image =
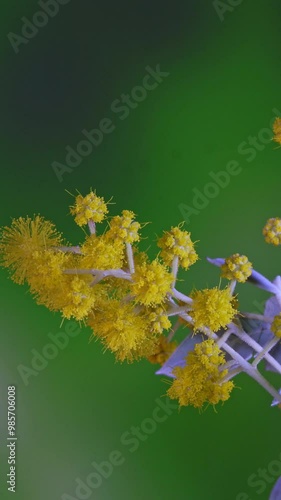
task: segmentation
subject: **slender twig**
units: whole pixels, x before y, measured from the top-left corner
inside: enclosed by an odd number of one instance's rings
[[[229,337],[232,333],[232,330],[231,329],[227,329],[225,333],[221,336],[217,342],[218,347],[220,347],[227,341]]]
[[[133,254],[132,246],[130,243],[126,243],[126,249],[128,265],[130,273],[133,274],[135,273],[134,259]]]
[[[252,313],[248,313],[242,312],[241,315],[242,317],[246,317],[250,319],[254,319],[266,322],[270,322],[271,323],[273,318],[271,317],[266,316]]]
[[[176,256],[173,258],[172,267],[173,282],[172,286],[174,289],[176,282],[177,276],[179,265],[179,258],[180,257]]]
[[[95,222],[94,222],[91,220],[88,221],[88,225],[90,233],[91,234],[95,234],[96,232],[96,226]]]
[[[230,294],[233,295],[234,292],[236,287],[237,282],[236,280],[232,280],[230,283],[230,288],[229,286],[230,290]]]
[[[259,353],[256,357],[252,364],[252,366],[257,366],[258,364],[270,351],[280,340],[279,338],[275,337],[269,341]]]
[[[186,303],[190,304],[194,301],[191,298],[180,292],[174,288],[172,288],[172,293],[175,298],[181,301]]]
[[[188,306],[175,306],[173,309],[171,306],[171,308],[167,310],[167,316],[174,316],[179,314],[183,312],[186,312],[190,310],[190,307]]]
[[[95,272],[93,273],[95,276],[94,280],[91,282],[91,286],[92,286],[103,280],[105,278],[110,277],[114,277],[120,279],[124,279],[132,282],[132,278],[130,274],[122,270],[108,270],[104,271],[94,270]]]
[[[82,253],[80,247],[78,246],[61,246],[57,247],[52,247],[52,249],[68,253],[80,254]]]
[[[261,346],[245,332],[239,329],[236,325],[232,324],[233,332],[233,333],[248,345],[255,351],[260,354],[263,350],[263,347]],[[269,353],[265,353],[263,357],[270,363],[272,367],[274,367],[277,372],[281,374],[281,366]]]

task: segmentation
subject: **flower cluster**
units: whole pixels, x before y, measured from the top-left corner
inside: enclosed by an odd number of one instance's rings
[[[175,367],[173,371],[176,378],[167,393],[171,399],[178,399],[180,406],[192,405],[201,408],[205,402],[212,404],[217,404],[218,402],[227,400],[234,385],[232,381],[223,381],[229,371],[222,368],[225,363],[224,355],[214,340],[209,339],[195,345],[194,351],[190,351],[186,357],[186,365],[183,367]]]
[[[220,279],[227,279],[226,284],[210,288],[186,290],[186,285],[178,280],[178,269],[188,270],[198,259],[190,233],[185,230],[182,224],[163,232],[157,243],[161,250],[158,256],[151,260],[146,252],[141,252],[139,248],[142,225],[136,220],[133,212],[125,209],[120,215],[109,218],[107,203],[93,191],[85,196],[78,194],[70,211],[79,226],[88,226],[88,231],[79,245],[74,246],[65,240],[53,224],[39,215],[13,220],[10,226],[2,229],[0,245],[1,265],[10,270],[11,278],[18,284],[26,283],[37,302],[61,314],[63,318],[73,318],[92,328],[91,338],[97,339],[114,354],[117,360],[130,362],[144,358],[149,362],[161,365],[156,373],[171,378],[168,395],[182,406],[191,405],[199,409],[209,404],[215,405],[228,399],[234,387],[233,378],[241,372],[246,373],[260,384],[273,398],[272,406],[281,405],[281,392],[274,388],[258,369],[260,362],[265,363],[265,368],[281,374],[281,276],[271,281],[255,271],[247,256],[236,253],[225,258],[207,259],[220,268]],[[271,295],[262,314],[239,311],[236,289],[237,284],[249,283],[265,290]],[[266,241],[274,245],[281,245],[281,218],[268,220],[263,231]],[[178,346],[174,338],[180,328],[187,330],[186,337]],[[97,232],[97,225],[103,222],[107,226]]]

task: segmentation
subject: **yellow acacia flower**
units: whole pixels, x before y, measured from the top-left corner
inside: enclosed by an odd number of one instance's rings
[[[174,258],[176,255],[179,259],[179,264],[185,269],[187,269],[198,260],[198,256],[194,248],[194,244],[191,240],[189,232],[181,230],[179,227],[172,227],[169,232],[165,232],[163,236],[158,241],[158,246],[162,249],[161,256],[166,265],[171,265]]]
[[[144,312],[144,314],[150,326],[150,330],[154,333],[158,334],[162,333],[164,329],[170,329],[172,325],[166,312],[161,306],[156,306],[158,307],[151,307],[147,308]]]
[[[167,338],[163,335],[161,335],[157,340],[157,349],[155,353],[147,357],[148,361],[153,364],[158,364],[163,365],[174,351],[177,347],[177,343],[175,342],[168,342]]]
[[[102,222],[105,218],[108,211],[107,205],[102,197],[98,197],[92,190],[89,194],[84,197],[80,194],[76,196],[74,205],[70,207],[70,213],[76,217],[74,219],[78,226],[86,225],[90,221],[97,223]]]
[[[32,256],[33,260],[32,265],[29,271],[27,280],[32,293],[40,293],[40,290],[52,289],[58,286],[59,281],[64,278],[63,271],[71,260],[71,256],[65,253],[49,249],[47,250],[35,251]]]
[[[111,219],[110,224],[110,228],[107,233],[108,237],[119,240],[124,243],[129,243],[131,244],[139,241],[140,237],[138,232],[140,228],[140,223],[134,221],[136,215],[131,211],[127,210],[123,210],[121,216],[116,216]]]
[[[87,237],[84,243],[81,247],[81,267],[86,268],[103,270],[110,269],[118,269],[122,267],[124,258],[124,245],[118,240],[114,240],[110,239],[107,234],[99,236],[93,234]]]
[[[235,280],[239,282],[244,283],[248,278],[251,275],[253,267],[251,262],[249,262],[248,257],[243,255],[236,253],[231,256],[225,259],[225,263],[221,266],[221,276],[230,280]]]
[[[237,312],[233,305],[233,298],[231,295],[229,288],[221,290],[216,287],[210,289],[206,289],[192,292],[191,297],[193,301],[191,305],[192,309],[189,313],[194,322],[194,331],[199,330],[205,326],[216,332],[221,328],[225,328],[227,324],[231,322],[234,316]]]
[[[67,319],[73,318],[79,321],[85,319],[89,314],[100,298],[107,294],[106,286],[97,285],[94,287],[89,286],[93,279],[92,274],[64,274],[64,268],[79,268],[79,256],[59,252],[50,251],[35,252],[33,262],[33,267],[28,276],[28,282],[31,293],[35,296],[37,303],[45,306],[52,311],[60,311],[63,317]]]
[[[167,294],[171,289],[173,277],[168,271],[166,267],[157,260],[150,262],[145,262],[136,268],[135,274],[133,276],[133,282],[131,286],[132,293],[135,297],[136,301],[146,306],[157,305],[163,303]]]
[[[149,261],[149,257],[148,257],[147,253],[138,251],[138,249],[136,246],[134,253],[134,257],[135,265],[140,265],[144,263]]]
[[[143,317],[135,313],[133,304],[129,303],[120,303],[120,300],[111,299],[104,303],[104,308],[95,310],[89,319],[88,324],[92,327],[94,335],[100,338],[103,342],[115,355],[119,361],[132,361],[139,358],[146,352],[147,330],[147,323]]]
[[[281,118],[277,117],[274,122],[273,125],[273,129],[274,135],[273,140],[278,143],[281,144]]]
[[[277,337],[281,339],[281,314],[275,316],[271,325],[271,330],[274,334]]]
[[[232,381],[223,382],[223,378],[227,375],[228,370],[220,370],[220,367],[225,363],[224,354],[213,340],[209,339],[201,343],[196,344],[194,351],[189,352],[186,358],[187,363],[185,367],[178,367],[174,368],[173,372],[176,377],[167,393],[171,399],[178,399],[180,406],[186,406],[191,405],[197,408],[201,408],[206,402],[214,405],[229,398],[234,385]]]
[[[267,243],[277,246],[281,244],[281,218],[270,218],[267,222],[263,229],[263,234]]]
[[[13,219],[10,227],[6,226],[2,230],[0,245],[1,263],[3,267],[9,268],[12,275],[12,280],[19,284],[24,283],[33,267],[33,257],[34,253],[61,244],[62,238],[56,229],[54,224],[38,215],[31,219],[30,217]]]
[[[64,284],[64,293],[61,294],[62,303],[59,308],[64,318],[69,319],[74,318],[77,320],[82,320],[86,318],[90,313],[95,305],[96,299],[97,288],[93,287],[90,287],[84,276],[68,275]]]

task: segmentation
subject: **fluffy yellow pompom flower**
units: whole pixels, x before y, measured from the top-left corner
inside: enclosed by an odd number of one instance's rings
[[[159,306],[152,308],[154,307],[147,308],[144,312],[144,314],[150,326],[150,331],[157,334],[161,334],[162,333],[164,329],[169,329],[172,325],[167,315],[165,310],[160,306]]]
[[[179,227],[172,227],[170,231],[164,233],[163,237],[158,240],[158,246],[162,249],[161,256],[166,265],[171,265],[174,257],[179,257],[179,264],[185,269],[187,269],[198,260],[198,256],[194,248],[194,244],[191,240],[189,232],[181,230]]]
[[[89,286],[92,279],[92,275],[84,275],[64,274],[63,269],[68,259],[62,254],[46,255],[37,256],[35,263],[37,266],[37,274],[35,269],[28,279],[31,293],[35,295],[38,304],[44,305],[52,311],[60,311],[63,317],[67,319],[73,318],[79,321],[85,319],[92,310],[103,289],[101,285],[97,285],[94,287]]]
[[[157,348],[155,353],[147,357],[148,361],[153,364],[158,364],[163,365],[170,356],[175,350],[177,347],[177,343],[175,342],[168,342],[167,338],[163,335],[161,335],[157,340],[157,345],[156,343]]]
[[[205,403],[216,404],[229,398],[234,385],[232,381],[222,382],[223,379],[228,372],[227,370],[220,370],[220,367],[225,363],[224,354],[219,348],[213,340],[209,339],[195,346],[194,351],[189,353],[186,359],[187,363],[185,367],[177,367],[172,371],[176,377],[167,393],[171,399],[178,399],[180,406],[186,406],[191,405],[197,408],[201,408]]]
[[[231,296],[229,288],[221,290],[216,287],[215,288],[192,292],[191,297],[193,301],[191,305],[192,309],[189,313],[194,322],[194,331],[199,330],[205,326],[216,332],[221,328],[225,328],[227,324],[231,322],[237,311],[233,306],[233,297]]]
[[[50,291],[57,287],[60,281],[64,278],[63,271],[72,259],[71,255],[62,252],[49,249],[50,250],[44,250],[33,252],[33,264],[29,271],[27,280],[31,290],[31,292],[38,296],[42,293],[42,294]]]
[[[236,253],[229,257],[225,259],[225,263],[221,266],[221,276],[230,280],[235,280],[239,282],[244,283],[248,278],[251,275],[253,267],[251,261],[250,263],[247,256]]]
[[[136,215],[131,211],[127,210],[123,210],[121,216],[116,216],[111,219],[110,224],[110,228],[107,234],[109,238],[117,239],[125,243],[129,243],[131,244],[139,241],[140,237],[138,233],[140,227],[140,223],[134,221]]]
[[[74,219],[78,226],[86,225],[90,221],[97,223],[102,222],[108,212],[107,205],[102,197],[98,197],[92,190],[89,194],[84,197],[80,194],[75,198],[75,202],[74,206],[70,207],[70,213],[76,217]]]
[[[274,334],[277,337],[281,339],[281,314],[280,314],[276,316],[275,316],[273,321],[271,325],[271,330]]]
[[[96,300],[96,291],[95,287],[90,287],[85,277],[68,275],[65,284],[67,284],[61,292],[62,305],[58,308],[61,310],[63,316],[67,319],[75,318],[77,320],[81,320],[86,318],[94,307]]]
[[[92,327],[94,335],[98,336],[103,342],[116,356],[119,361],[132,361],[141,357],[146,350],[145,346],[147,339],[147,323],[142,316],[135,314],[133,304],[121,303],[118,300],[112,299],[105,302],[103,309],[94,311],[93,315],[89,319],[88,324]]]
[[[81,252],[82,254],[80,264],[82,268],[86,268],[103,270],[112,269],[117,269],[122,267],[124,258],[124,245],[118,240],[110,240],[107,234],[99,236],[92,234],[86,238],[85,242],[81,247]]]
[[[273,125],[273,129],[274,135],[273,140],[278,143],[281,144],[281,118],[277,117],[274,122]]]
[[[263,234],[267,243],[277,246],[281,244],[281,218],[270,218],[263,229]]]
[[[3,267],[10,268],[13,281],[19,284],[24,283],[27,278],[29,273],[34,268],[33,257],[33,253],[61,244],[62,238],[56,229],[54,224],[38,215],[31,219],[30,217],[13,219],[10,227],[4,227],[2,230],[0,245],[1,263]]]
[[[136,301],[143,305],[150,306],[161,304],[164,300],[167,294],[171,289],[173,277],[168,271],[166,267],[157,260],[155,260],[150,263],[146,262],[136,267],[136,270],[133,276],[133,282],[131,286],[132,293],[135,297]]]

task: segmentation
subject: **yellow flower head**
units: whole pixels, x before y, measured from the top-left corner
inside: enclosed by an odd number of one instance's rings
[[[271,325],[271,330],[274,334],[276,337],[281,338],[281,314],[275,316]]]
[[[241,255],[237,253],[225,259],[225,263],[221,266],[221,276],[230,280],[235,280],[239,282],[244,283],[252,273],[252,264],[245,255]]]
[[[45,250],[37,251],[33,253],[33,266],[30,268],[27,279],[32,293],[38,294],[59,286],[59,281],[64,278],[63,271],[71,260],[72,256],[69,254],[58,251],[49,249]]]
[[[172,371],[176,377],[168,391],[168,396],[172,399],[178,399],[180,406],[186,406],[191,405],[197,408],[201,408],[205,403],[216,404],[229,398],[234,385],[232,381],[224,382],[222,380],[228,372],[227,370],[220,370],[220,368],[225,362],[224,355],[215,342],[209,339],[201,343],[196,344],[194,351],[189,353],[186,359],[187,363],[185,367],[177,367]]]
[[[157,348],[155,353],[147,357],[148,361],[153,364],[158,364],[163,365],[175,350],[177,346],[177,342],[168,342],[167,338],[163,335],[161,335],[157,340],[157,345],[156,343]]]
[[[281,218],[270,218],[267,222],[263,230],[263,234],[267,243],[277,246],[281,244]]]
[[[166,267],[157,260],[155,260],[150,263],[146,262],[136,267],[135,273],[133,276],[133,282],[131,286],[132,293],[135,297],[137,302],[147,306],[151,306],[161,304],[165,299],[166,295],[171,289],[173,277],[168,271]]]
[[[124,243],[129,243],[131,244],[135,242],[139,241],[140,237],[138,233],[141,226],[138,222],[134,221],[135,215],[132,211],[126,210],[122,210],[122,216],[116,216],[111,219],[110,224],[110,228],[107,233],[108,237],[122,241]]]
[[[164,233],[163,237],[158,240],[158,245],[162,250],[161,255],[166,265],[171,265],[174,257],[177,256],[179,259],[179,264],[185,269],[187,269],[198,260],[198,256],[194,248],[194,244],[191,240],[189,232],[181,230],[179,227],[172,227],[170,231]]]
[[[53,295],[54,303],[61,312],[64,318],[69,319],[74,318],[79,321],[85,319],[90,313],[95,305],[96,300],[99,295],[99,291],[102,289],[102,285],[97,285],[94,287],[90,287],[89,283],[90,279],[89,277],[72,275],[65,275],[64,282],[61,283],[61,290],[59,290],[59,295],[57,295],[57,304],[55,303],[56,295]]]
[[[273,126],[273,130],[274,134],[273,140],[278,143],[281,144],[281,118],[277,117],[274,122]]]
[[[90,220],[96,223],[102,222],[108,212],[107,205],[102,197],[98,197],[92,190],[89,194],[84,197],[80,194],[75,198],[75,202],[74,206],[71,206],[70,209],[71,214],[75,216],[75,219],[74,219],[78,226],[82,226],[87,224]]]
[[[87,237],[85,243],[81,247],[82,256],[81,259],[81,268],[86,268],[103,270],[110,269],[118,269],[122,267],[124,258],[124,245],[118,240],[113,240],[109,239],[107,233],[98,237],[94,234]]]
[[[3,267],[11,268],[12,278],[16,283],[20,284],[24,283],[28,276],[30,271],[34,268],[33,257],[34,253],[61,244],[62,238],[56,229],[53,223],[46,220],[42,217],[38,215],[32,219],[28,217],[24,218],[13,219],[10,227],[3,227],[0,244],[1,263]]]
[[[165,310],[160,306],[156,306],[158,307],[150,307],[145,310],[144,314],[150,326],[150,331],[157,334],[161,334],[162,333],[164,329],[169,329],[172,325],[167,315]]]
[[[117,300],[111,299],[104,304],[104,309],[99,310],[95,310],[89,320],[89,324],[93,329],[93,333],[100,338],[103,342],[116,356],[119,361],[132,361],[142,356],[147,336],[147,323],[144,318],[139,315],[135,314],[133,305],[129,303],[121,303]]]
[[[221,290],[216,287],[215,288],[192,292],[191,296],[193,300],[192,309],[189,313],[194,322],[194,330],[196,331],[205,326],[216,332],[221,328],[225,328],[227,324],[231,322],[234,316],[237,312],[233,306],[233,297],[231,296],[229,288]]]

